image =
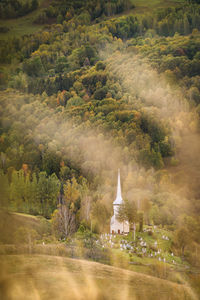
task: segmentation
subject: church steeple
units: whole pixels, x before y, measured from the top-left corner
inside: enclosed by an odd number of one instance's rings
[[[118,219],[118,214],[120,206],[121,205],[123,204],[123,201],[121,193],[121,189],[120,174],[120,170],[118,170],[118,178],[117,189],[117,193],[115,201],[113,202],[113,206],[114,214],[111,219],[110,228],[110,233],[115,234],[128,233],[129,231],[129,224],[127,221],[121,222]]]
[[[121,194],[121,188],[120,175],[120,171],[118,168],[118,180],[117,191],[117,195],[115,201],[113,203],[114,205],[118,205],[122,204],[123,200]]]

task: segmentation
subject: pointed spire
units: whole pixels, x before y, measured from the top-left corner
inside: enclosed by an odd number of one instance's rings
[[[120,169],[118,169],[118,180],[117,193],[117,198],[121,198],[121,188],[120,175]]]
[[[122,201],[121,190],[120,173],[120,169],[118,169],[118,180],[117,191],[117,195],[115,201],[114,200],[113,204],[122,204],[123,200]]]

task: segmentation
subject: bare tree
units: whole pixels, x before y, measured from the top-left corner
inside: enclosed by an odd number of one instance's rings
[[[73,208],[74,207],[69,207],[65,205],[59,205],[57,210],[55,210],[52,217],[52,221],[53,229],[55,233],[56,236],[61,239],[65,238],[69,236],[73,233],[74,233],[76,228],[75,215]]]

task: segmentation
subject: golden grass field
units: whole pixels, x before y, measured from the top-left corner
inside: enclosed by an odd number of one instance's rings
[[[73,300],[77,299],[83,300],[117,299],[129,300],[127,299],[156,300],[179,300],[193,299],[197,300],[190,287],[185,284],[181,284],[173,283],[169,281],[146,275],[110,266],[88,261],[55,256],[41,255],[2,255],[0,265],[1,274],[0,289],[0,299],[9,300],[19,300],[23,299],[30,300],[65,299]]]

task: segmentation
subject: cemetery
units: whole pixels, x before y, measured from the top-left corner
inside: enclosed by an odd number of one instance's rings
[[[99,238],[96,242],[100,247],[104,248],[108,248],[115,252],[121,251],[129,257],[130,263],[137,264],[138,262],[152,264],[157,261],[173,265],[178,265],[183,263],[180,258],[175,256],[171,249],[171,243],[170,232],[163,229],[156,228],[156,226],[146,226],[143,230],[143,232],[137,232],[135,240],[133,240],[131,233],[127,234],[108,234],[110,233],[101,234]]]

